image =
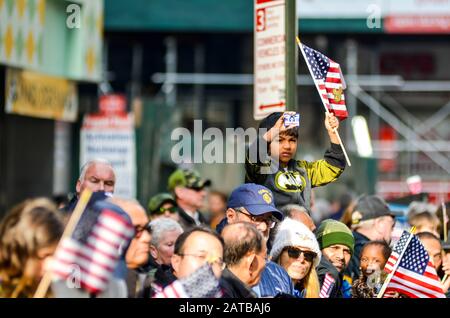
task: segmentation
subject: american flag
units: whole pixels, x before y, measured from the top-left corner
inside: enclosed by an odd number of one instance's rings
[[[405,295],[411,298],[445,298],[439,278],[427,252],[422,244],[416,236],[406,231],[405,230],[396,244],[384,269],[387,273],[393,275],[387,286],[386,292],[397,292]],[[396,266],[397,262],[401,262]]]
[[[218,279],[215,276],[211,266],[207,262],[187,277],[175,281],[162,290],[157,292],[153,298],[220,298],[224,295]]]
[[[186,293],[183,286],[180,281],[177,280],[172,283],[159,292],[157,292],[153,298],[189,298],[189,297]]]
[[[335,284],[335,281],[333,277],[328,273],[326,273],[319,296],[321,298],[329,298],[331,292]]]
[[[304,56],[323,103],[331,113],[332,113],[341,120],[348,118],[348,113],[346,108],[345,99],[343,91],[346,87],[346,85],[339,64],[330,59],[323,54],[299,42],[300,48]]]
[[[84,239],[80,239],[73,236],[63,240],[55,253],[55,256],[51,266],[54,278],[74,281],[78,282],[80,287],[93,294],[97,294],[105,290],[116,268],[123,247],[127,246],[134,233],[134,229],[130,219],[112,208],[103,208],[100,211],[91,230]],[[94,211],[87,210],[83,213],[88,213]],[[77,227],[85,225],[80,222]]]

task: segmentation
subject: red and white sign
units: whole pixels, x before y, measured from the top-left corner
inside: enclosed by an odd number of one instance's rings
[[[91,160],[99,158],[107,159],[112,165],[114,169],[116,177],[116,181],[114,195],[125,198],[135,198],[136,194],[136,155],[135,138],[134,117],[132,113],[126,113],[121,114],[105,115],[102,113],[85,115],[81,129],[80,148],[80,166]]]
[[[450,15],[422,15],[424,16],[416,15],[404,15],[400,16],[388,16],[385,20],[384,24],[384,28],[387,33],[417,33],[424,34],[428,33],[433,34],[437,34],[441,33],[448,34],[450,33]]]
[[[255,0],[254,13],[254,116],[255,120],[259,120],[276,111],[285,111],[286,73],[286,69],[285,46],[286,42],[285,27],[285,0]]]
[[[104,95],[100,97],[99,102],[99,111],[100,113],[108,116],[111,115],[122,115],[126,113],[127,109],[126,98],[124,95],[116,94],[112,94],[108,95]]]

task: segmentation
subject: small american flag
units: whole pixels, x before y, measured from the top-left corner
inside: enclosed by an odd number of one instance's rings
[[[186,293],[183,286],[180,281],[177,280],[172,283],[159,292],[157,292],[153,298],[189,298],[189,297]]]
[[[98,215],[91,230],[86,237],[82,239],[78,239],[73,236],[63,240],[55,253],[55,257],[52,263],[52,271],[55,279],[70,279],[79,282],[80,287],[93,294],[97,294],[103,291],[108,284],[118,263],[121,252],[120,251],[123,247],[127,245],[134,234],[134,229],[130,219],[112,209],[102,209]],[[78,224],[77,227],[84,226],[87,224]],[[84,213],[92,212],[88,210]]]
[[[219,281],[214,275],[212,268],[209,264],[205,264],[191,274],[187,277],[175,281],[166,287],[161,291],[157,292],[153,298],[220,298],[224,295],[220,286]]]
[[[335,281],[333,277],[328,273],[326,273],[319,296],[321,298],[329,298],[331,292],[335,284]]]
[[[411,298],[445,298],[440,280],[425,248],[416,236],[406,231],[405,230],[396,244],[386,265],[384,270],[390,274],[393,272],[392,277],[387,286],[386,292],[397,292],[405,295]],[[397,262],[401,262],[396,266]]]
[[[315,83],[322,101],[325,106],[332,113],[341,120],[347,119],[348,115],[345,102],[344,90],[346,86],[341,70],[340,65],[321,53],[299,42],[299,45]]]

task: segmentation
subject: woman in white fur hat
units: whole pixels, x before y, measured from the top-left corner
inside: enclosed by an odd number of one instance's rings
[[[295,296],[303,298],[319,298],[320,286],[315,267],[319,264],[321,257],[321,252],[315,236],[305,225],[298,221],[289,218],[285,218],[278,228],[270,254],[271,260],[282,266],[288,273],[292,280],[295,290]]]

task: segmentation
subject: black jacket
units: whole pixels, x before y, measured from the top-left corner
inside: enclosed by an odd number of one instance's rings
[[[150,254],[149,260],[149,264],[144,268],[140,271],[145,271],[146,275],[143,288],[142,295],[140,295],[144,298],[149,298],[153,297],[156,292],[155,287],[163,289],[178,279],[174,276],[172,267],[165,265],[160,265],[156,263]]]
[[[180,217],[179,223],[185,231],[197,225],[194,219],[186,212],[182,209],[183,208],[178,207],[178,213]],[[206,225],[207,221],[205,217],[203,216],[201,212],[197,212],[199,213],[199,220],[202,225]]]
[[[343,295],[341,289],[343,276],[338,271],[332,263],[323,255],[319,264],[316,269],[318,275],[321,288],[321,294],[323,289],[328,296],[329,294],[329,298],[343,298]],[[324,281],[327,274],[330,275],[333,281],[331,289],[327,291],[324,286]]]
[[[220,280],[220,285],[224,294],[223,297],[226,298],[257,298],[256,294],[249,288],[237,277],[227,268],[223,272]]]
[[[353,235],[355,240],[354,251],[354,252],[346,269],[344,273],[344,274],[352,279],[352,282],[359,278],[360,274],[360,255],[363,247],[366,243],[370,241],[367,237],[359,233],[360,232],[353,231]]]

